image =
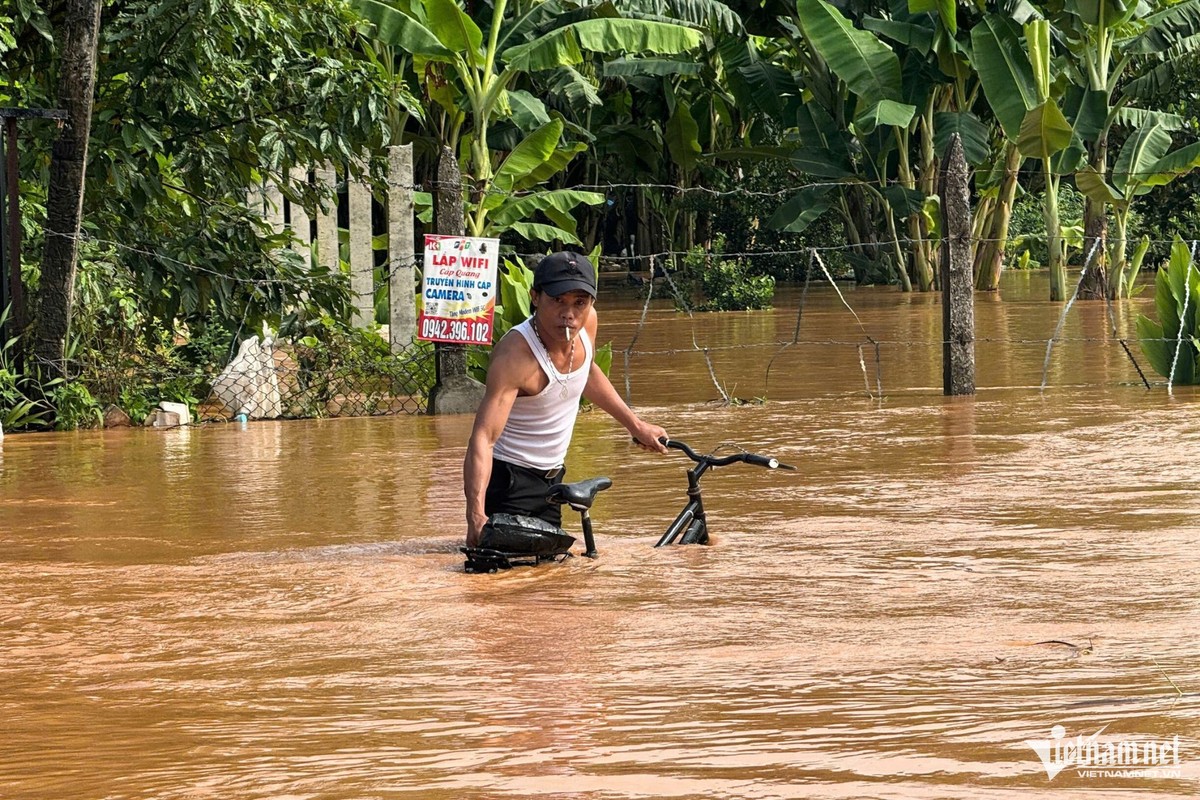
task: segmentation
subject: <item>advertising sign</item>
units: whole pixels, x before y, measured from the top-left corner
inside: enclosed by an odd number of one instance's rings
[[[418,318],[418,339],[442,343],[491,345],[493,317],[496,302],[499,239],[433,235],[426,235],[424,253],[423,306]]]

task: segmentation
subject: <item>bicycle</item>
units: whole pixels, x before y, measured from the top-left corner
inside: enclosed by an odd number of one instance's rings
[[[469,573],[491,573],[525,565],[534,566],[549,561],[558,561],[570,557],[570,548],[576,540],[557,526],[539,519],[520,515],[494,514],[485,526],[478,546],[459,548],[467,556],[463,569]],[[682,441],[662,439],[667,448],[680,450],[697,465],[688,470],[688,501],[656,543],[655,548],[675,544],[707,544],[709,540],[707,522],[699,480],[709,469],[737,463],[745,463],[771,469],[795,470],[794,466],[779,462],[776,458],[745,452],[719,457],[714,454],[700,455]],[[612,481],[605,476],[552,486],[546,501],[567,506],[580,513],[585,546],[584,558],[597,558],[590,512],[598,494],[612,486]]]

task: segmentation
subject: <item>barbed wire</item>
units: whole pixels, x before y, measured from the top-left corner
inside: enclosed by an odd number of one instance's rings
[[[496,198],[520,199],[548,191],[571,192],[617,193],[632,190],[652,190],[682,197],[698,194],[714,198],[782,198],[794,196],[805,190],[824,189],[855,189],[883,191],[898,187],[927,196],[925,192],[909,183],[921,183],[920,178],[912,181],[899,178],[822,180],[793,184],[773,190],[762,190],[739,186],[724,189],[701,185],[687,186],[665,183],[582,183],[524,189],[508,189],[490,184],[483,186],[468,177],[464,177],[454,185],[460,193],[473,198]],[[395,188],[435,195],[447,183],[434,178],[418,182],[406,180],[393,180],[386,178],[360,181],[389,190]],[[1108,181],[1148,178],[1158,174],[1152,171],[1131,170],[1127,171],[1110,170],[1102,177]],[[1020,177],[1040,179],[1045,175],[1040,167],[1032,168],[1019,168],[1011,172]],[[332,194],[344,191],[349,182],[344,176],[331,184],[324,184]],[[296,185],[294,180],[274,180],[276,186]],[[970,170],[975,174],[992,171],[985,167],[975,167]],[[317,184],[305,183],[311,187]]]
[[[394,181],[385,178],[369,181],[377,185],[392,188],[407,188],[413,191],[434,192],[445,185],[456,185],[463,193],[491,196],[522,197],[548,190],[561,191],[585,191],[602,192],[635,189],[659,190],[679,195],[702,194],[714,197],[784,197],[812,188],[853,188],[878,189],[898,186],[920,192],[916,186],[908,186],[908,179],[886,177],[874,179],[852,178],[837,180],[822,180],[793,184],[775,190],[761,190],[739,187],[724,189],[701,185],[683,186],[667,183],[584,183],[516,190],[497,187],[493,184],[483,187],[465,175],[458,183],[449,183],[432,178],[420,182]],[[1147,178],[1160,174],[1152,171],[1124,170],[1109,170],[1103,177],[1109,179]],[[1045,176],[1041,167],[1011,170],[1014,175],[1041,179]],[[983,167],[972,167],[969,171],[976,174],[993,171]],[[346,182],[342,180],[334,184],[337,189],[343,189]],[[911,182],[921,183],[919,178]]]
[[[734,400],[721,382],[712,358],[714,353],[769,347],[778,349],[766,365],[765,384],[769,387],[771,367],[788,347],[854,347],[868,397],[883,399],[882,348],[943,347],[945,340],[883,339],[873,336],[841,290],[822,254],[891,248],[899,244],[916,244],[931,241],[898,236],[880,241],[721,253],[708,250],[661,250],[657,252],[605,257],[605,261],[647,263],[650,271],[649,286],[634,336],[624,350],[626,399],[631,401],[632,358],[674,356],[686,353],[699,354],[704,359],[709,377],[724,403],[732,404]],[[805,282],[792,339],[720,345],[703,345],[692,309],[668,269],[659,270],[660,262],[700,252],[713,260],[771,257],[775,258],[808,256]],[[813,274],[821,276],[829,283],[844,308],[853,318],[863,338],[859,340],[831,338],[807,340],[800,339],[801,322]],[[686,312],[691,326],[691,348],[635,349],[646,320],[654,293],[655,277],[663,277],[679,308]],[[206,265],[195,264],[150,247],[108,239],[88,233],[70,235],[47,231],[47,235],[64,237],[132,253],[226,280],[254,285],[285,284],[303,288],[318,285],[318,276],[299,271],[290,277],[235,276]],[[977,337],[973,343],[1043,344],[1047,347],[1041,389],[1046,387],[1052,348],[1056,342],[1119,342],[1147,388],[1151,387],[1124,338],[1120,337],[1111,302],[1104,292],[1113,337],[1062,337],[1062,328],[1090,270],[1083,268],[1075,292],[1067,302],[1053,334],[1047,338]],[[378,265],[373,254],[369,269],[379,276],[372,281],[371,298],[392,282],[398,268],[413,268],[414,276],[422,263],[416,251],[396,253],[389,247],[389,257]],[[975,243],[1013,243],[1030,237],[992,238],[972,235],[968,240]],[[1092,264],[1102,240],[1093,237],[1084,264]],[[873,348],[874,386],[868,372],[866,348]],[[511,257],[526,259],[541,257],[544,253],[523,253],[514,248]],[[269,253],[262,254],[267,264],[276,268],[284,266]],[[1183,338],[1162,339],[1175,344],[1177,361]],[[608,184],[607,189],[660,184]],[[311,252],[302,245],[293,249],[303,258]],[[306,231],[296,241],[311,247]],[[249,309],[248,304],[237,334],[243,330]],[[1168,380],[1168,392],[1173,384],[1174,365]],[[1197,244],[1193,240],[1193,261]],[[341,277],[340,270],[331,274]],[[1158,239],[1163,243],[1177,241]]]

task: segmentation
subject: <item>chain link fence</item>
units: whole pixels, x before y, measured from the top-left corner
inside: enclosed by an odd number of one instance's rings
[[[253,337],[244,341],[236,357],[211,382],[211,390],[196,412],[201,420],[229,419],[244,415],[247,419],[307,418],[424,413],[434,380],[433,346],[417,343],[397,353],[341,349],[322,342],[274,342]]]
[[[237,353],[221,370],[205,371],[181,363],[126,360],[78,365],[66,384],[92,399],[92,409],[119,409],[127,418],[122,424],[151,424],[155,406],[163,401],[189,406],[194,421],[205,422],[244,419],[292,419],[426,413],[435,377],[434,347],[428,342],[416,342],[394,353],[381,338],[370,334],[349,347],[346,341],[318,341],[308,336],[294,341],[253,336],[241,342]],[[55,392],[57,416],[71,413],[60,402],[73,393],[69,390]],[[92,426],[102,421],[85,416],[71,421]]]

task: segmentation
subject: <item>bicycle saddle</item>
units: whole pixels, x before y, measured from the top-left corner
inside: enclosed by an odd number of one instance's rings
[[[590,508],[599,492],[611,487],[612,483],[611,479],[606,477],[598,477],[571,483],[557,484],[551,488],[546,498],[549,503],[561,504],[566,503],[574,510],[582,512]]]

